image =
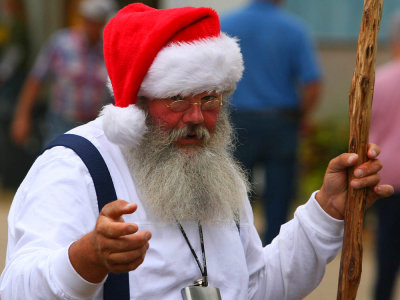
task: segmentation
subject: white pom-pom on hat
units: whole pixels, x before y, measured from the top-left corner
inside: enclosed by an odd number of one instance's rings
[[[145,124],[146,116],[144,111],[133,104],[123,108],[109,104],[104,107],[100,113],[103,117],[103,129],[108,139],[112,142],[116,144],[134,147],[138,145],[141,141],[143,136],[147,130],[146,123]]]

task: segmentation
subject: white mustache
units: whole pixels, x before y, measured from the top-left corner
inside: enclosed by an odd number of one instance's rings
[[[170,134],[170,141],[175,142],[181,138],[185,138],[186,137],[190,134],[194,133],[196,138],[201,139],[206,143],[208,142],[210,138],[210,134],[208,130],[208,129],[203,126],[199,125],[194,125],[190,126],[186,126],[181,128],[171,130]]]

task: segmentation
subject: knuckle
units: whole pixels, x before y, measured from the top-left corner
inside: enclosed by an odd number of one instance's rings
[[[99,216],[97,222],[96,221],[95,231],[99,234],[103,233],[106,230],[107,226],[105,226],[105,218],[103,216]]]
[[[331,159],[333,160],[330,160],[328,164],[328,168],[332,168],[335,163],[335,159]]]
[[[142,234],[138,233],[136,234],[132,234],[130,237],[132,241],[132,244],[136,245],[136,248],[140,248],[143,247],[144,244],[145,246],[146,240]]]
[[[138,253],[137,257],[139,258],[143,258],[143,260],[146,254],[146,249],[142,247],[138,252]]]
[[[102,209],[100,213],[102,215],[107,216],[111,213],[116,209],[117,209],[120,203],[118,202],[123,200],[115,200],[105,205]]]
[[[108,226],[109,230],[109,233],[110,237],[117,238],[123,236],[124,227],[124,223],[114,222]]]
[[[109,270],[113,273],[120,274],[118,273],[122,273],[128,271],[126,267],[122,265],[112,265],[114,266],[110,266]]]
[[[122,260],[119,254],[110,254],[107,258],[107,262],[110,266],[115,267],[121,264],[122,263],[124,263],[123,258]]]
[[[141,256],[138,260],[138,265],[140,265],[144,262],[145,256],[144,254],[143,256]]]
[[[111,226],[104,226],[103,231],[104,235],[108,237],[113,236],[114,236],[115,232],[114,228]]]
[[[362,181],[362,185],[366,187],[367,186],[373,186],[380,182],[380,176],[378,174],[374,174],[371,176],[368,177],[370,178],[366,178]]]
[[[381,178],[380,174],[376,173],[378,174],[375,174],[377,184],[379,181],[380,183]]]
[[[138,235],[137,239],[139,244],[142,246],[145,245],[147,241],[144,235],[143,234],[139,234],[141,235]]]
[[[117,239],[115,242],[114,248],[119,251],[121,251],[125,250],[125,249],[128,245],[129,244],[125,242],[127,241],[121,239]]]
[[[129,268],[132,270],[134,270],[141,265],[144,261],[144,257],[140,257],[138,258],[131,263],[129,264]]]
[[[97,251],[101,257],[102,257],[107,260],[110,254],[110,252],[107,246],[106,248],[104,244],[99,244],[97,250]]]
[[[130,261],[131,262],[133,263],[140,262],[139,264],[141,264],[143,262],[146,255],[146,251],[143,251],[143,249],[138,250],[134,251]]]
[[[107,216],[109,212],[111,203],[109,203],[105,205],[101,210],[99,214],[99,218],[103,216]]]

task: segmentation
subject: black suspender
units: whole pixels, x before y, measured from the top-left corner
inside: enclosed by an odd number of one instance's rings
[[[93,180],[97,198],[99,211],[108,203],[117,199],[115,190],[110,173],[104,160],[97,148],[88,140],[78,135],[70,134],[62,134],[45,147],[42,153],[46,150],[56,146],[63,146],[71,149],[79,156],[86,166]],[[123,273],[119,274],[109,273],[108,277],[104,285],[104,300],[126,300],[130,299],[129,288],[129,277],[128,273]]]

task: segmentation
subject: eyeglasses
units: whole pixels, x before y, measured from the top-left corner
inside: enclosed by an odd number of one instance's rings
[[[220,94],[219,96],[213,95],[206,95],[199,100],[201,101],[195,102],[190,102],[189,100],[185,99],[180,96],[174,96],[170,98],[166,99],[163,99],[163,103],[171,110],[175,112],[183,112],[187,110],[192,105],[196,105],[200,106],[201,110],[204,111],[211,111],[216,109],[221,106],[222,106],[222,100]]]

